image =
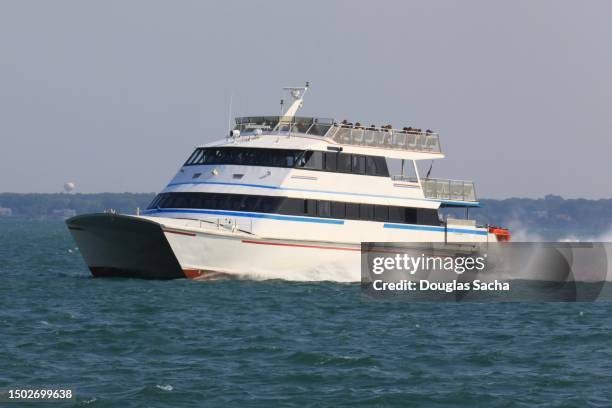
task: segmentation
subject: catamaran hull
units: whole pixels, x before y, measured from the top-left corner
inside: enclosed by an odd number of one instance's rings
[[[185,276],[159,224],[142,218],[112,214],[93,214],[73,217],[66,221],[69,229],[89,269],[94,277],[130,277],[154,279],[168,279],[181,278]]]

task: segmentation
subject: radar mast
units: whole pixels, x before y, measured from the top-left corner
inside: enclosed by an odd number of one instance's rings
[[[288,91],[292,97],[293,101],[286,111],[284,112],[280,121],[283,122],[290,122],[297,112],[299,108],[301,108],[303,104],[303,99],[305,94],[309,87],[309,82],[306,82],[306,85],[303,87],[284,87],[283,90]],[[281,99],[281,105],[284,103]]]

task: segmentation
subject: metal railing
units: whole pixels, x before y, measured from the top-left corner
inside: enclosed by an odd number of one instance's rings
[[[214,218],[210,218],[202,219],[198,219],[200,228],[202,228],[205,226],[214,227],[218,230],[224,230],[230,232],[235,232],[239,231],[251,234],[253,229],[253,223],[251,218],[246,219],[240,218],[225,217],[223,218]]]
[[[421,178],[421,183],[424,195],[426,198],[430,198],[444,200],[477,202],[474,182],[470,181],[443,179],[437,179]]]
[[[327,136],[338,143],[362,146],[429,153],[441,153],[441,149],[438,134],[431,132],[421,132],[409,130],[355,127],[347,127],[340,125],[334,125],[330,132]]]
[[[253,117],[239,117],[235,119],[236,124],[234,129],[247,134],[259,130],[272,133],[296,133],[330,139],[337,143],[367,147],[371,147],[428,153],[442,153],[438,134],[430,131],[423,132],[409,128],[405,130],[358,126],[354,126],[350,124],[339,124],[328,118],[294,117],[288,119],[281,116],[255,116]]]
[[[333,125],[333,119],[325,118],[303,117],[292,117],[288,120],[281,116],[257,116],[253,117],[239,117],[235,119],[236,123],[234,129],[247,133],[252,132],[258,129],[268,132],[281,132],[298,133],[316,136],[325,137]]]
[[[405,182],[418,183],[418,179],[417,178],[412,176],[398,175],[391,175],[391,179],[394,181],[400,181]]]

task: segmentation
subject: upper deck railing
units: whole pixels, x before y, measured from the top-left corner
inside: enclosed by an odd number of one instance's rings
[[[325,137],[334,124],[333,119],[324,118],[302,117],[292,117],[290,121],[281,116],[257,116],[255,117],[239,117],[235,119],[236,123],[234,129],[244,132],[253,132],[259,129],[266,132],[285,132],[298,133],[321,137]]]
[[[337,123],[332,119],[304,117],[293,117],[289,120],[280,116],[259,116],[257,117],[242,117],[236,118],[236,125],[234,129],[247,133],[259,130],[269,132],[298,133],[330,139],[340,144],[428,153],[441,153],[441,149],[438,134],[430,131],[424,132],[414,129],[399,129],[356,126],[349,124]]]
[[[432,132],[421,132],[414,130],[402,130],[386,128],[360,127],[351,127],[342,124],[333,126],[328,136],[337,143],[355,145],[367,147],[372,147],[411,151],[429,153],[441,153],[440,143],[438,135]]]
[[[474,181],[469,181],[445,179],[421,178],[420,179],[421,184],[425,198],[444,200],[458,201],[477,202]],[[394,181],[404,181],[414,183],[418,183],[419,179],[412,176],[396,175],[392,175],[391,178]]]
[[[442,179],[436,179],[422,178],[421,182],[423,189],[424,197],[442,200],[458,201],[477,202],[474,183],[475,182],[469,181]]]

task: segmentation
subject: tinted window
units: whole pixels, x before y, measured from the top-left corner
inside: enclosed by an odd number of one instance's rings
[[[199,195],[193,194],[188,194],[188,204],[186,208],[203,208],[203,197]]]
[[[203,199],[202,208],[209,209],[215,209],[217,200],[216,199],[216,194],[203,194]]]
[[[304,213],[310,216],[316,216],[317,212],[317,201],[315,200],[304,200]]]
[[[218,164],[253,165],[261,166],[286,167],[293,168],[296,164],[297,158],[301,156],[302,151],[297,150],[279,149],[275,149],[224,147],[216,148],[199,148],[192,154],[185,164],[188,165],[209,164],[207,165]]]
[[[387,177],[389,176],[385,158],[377,156],[366,156],[366,174],[376,176],[383,176]]]
[[[352,155],[352,173],[355,174],[365,174],[365,156],[357,155]]]
[[[373,220],[374,216],[374,205],[368,204],[360,204],[359,214],[360,216],[359,218],[362,220]]]
[[[187,208],[189,203],[188,202],[188,198],[182,193],[178,195],[175,200],[174,205],[175,208]]]
[[[388,206],[380,205],[375,205],[374,214],[374,219],[377,221],[387,221],[388,219]]]
[[[216,208],[221,209],[230,209],[231,202],[232,198],[232,196],[227,194],[218,194],[216,198]]]
[[[230,199],[230,204],[229,209],[233,210],[234,211],[238,211],[242,209],[242,201],[243,203],[245,197],[241,195],[232,195]]]
[[[348,154],[339,153],[337,157],[337,171],[340,172],[347,173],[351,173],[351,159],[352,155]]]
[[[262,196],[262,199],[258,201],[258,206],[255,211],[264,212],[275,212],[279,205],[278,204],[279,199],[275,197],[267,197],[263,198]]]
[[[345,203],[341,202],[332,202],[331,205],[331,214],[332,218],[335,218],[344,219],[346,215],[346,212]]]
[[[389,177],[388,169],[387,165],[386,160],[384,157],[378,156],[374,156],[374,160],[376,163],[376,175],[378,176]]]
[[[359,219],[359,204],[355,203],[346,203],[346,218],[351,219]]]
[[[323,152],[317,151],[307,151],[304,156],[304,161],[305,163],[303,167],[310,169],[319,170],[323,169]]]
[[[154,198],[147,208],[150,209],[156,208],[158,204],[161,200],[163,196],[161,193]]]
[[[436,225],[440,224],[438,216],[437,210],[429,209],[417,209],[417,223],[424,225]]]
[[[404,208],[405,214],[404,218],[404,222],[410,224],[416,224],[417,222],[417,210],[414,208]]]
[[[331,205],[329,201],[318,201],[318,215],[321,217],[330,217],[331,215]]]
[[[257,196],[246,196],[246,197],[243,203],[243,207],[240,209],[243,211],[253,211],[257,208],[259,199]]]
[[[279,212],[283,214],[300,215],[304,214],[304,200],[292,198],[285,198],[282,203],[281,207],[279,208]]]
[[[202,152],[202,150],[200,149],[196,149],[188,159],[185,163],[185,165],[187,165],[194,164],[197,160],[197,156],[201,154]]]
[[[398,223],[402,223],[404,222],[405,212],[403,207],[390,206],[389,209],[389,221],[392,222]]]
[[[366,160],[366,174],[369,175],[377,175],[376,168],[376,163],[374,159],[374,157],[367,157]]]
[[[217,147],[215,148],[199,148],[194,151],[184,165],[214,165],[218,164],[233,165],[265,166],[287,168],[301,168],[313,170],[319,170],[357,174],[364,174],[389,177],[385,157],[353,155],[345,153],[280,149],[247,148],[233,147]]]
[[[334,172],[337,168],[337,157],[338,153],[326,152],[325,154],[324,152],[325,158],[325,170]]]
[[[399,223],[430,225],[440,225],[437,209],[428,209],[366,204],[350,203],[322,200],[307,200],[295,198],[215,193],[164,193],[159,195],[149,204],[149,209],[162,208],[185,208],[275,213],[290,215],[318,217],[329,217],[339,219],[351,219],[384,222],[388,221]]]

